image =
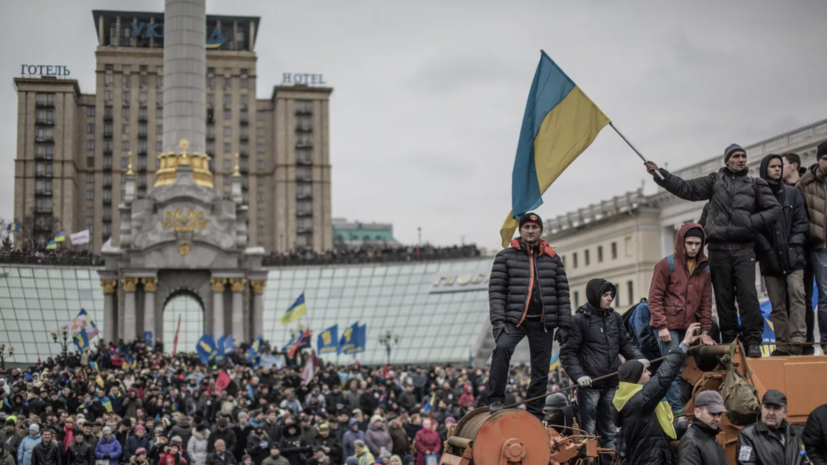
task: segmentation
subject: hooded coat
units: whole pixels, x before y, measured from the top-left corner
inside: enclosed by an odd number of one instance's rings
[[[573,317],[569,337],[560,349],[560,361],[569,377],[575,381],[584,376],[594,379],[617,371],[620,365],[619,355],[623,355],[626,360],[645,358],[625,329],[620,315],[612,308],[599,309],[601,296],[608,291],[616,292],[614,285],[602,279],[592,279],[586,286],[587,303],[580,307]],[[592,388],[597,389],[616,387],[618,383],[617,376],[593,382]]]
[[[305,465],[306,459],[312,455],[312,448],[308,446],[301,432],[299,426],[294,424],[294,428],[284,427],[283,436],[280,445],[280,449],[281,455],[289,461],[291,465]]]
[[[417,432],[414,441],[415,447],[417,451],[416,461],[416,465],[425,465],[426,452],[430,451],[432,455],[438,455],[440,451],[442,443],[441,437],[439,435],[435,430],[423,428]]]
[[[194,430],[187,444],[187,451],[191,465],[205,465],[207,457],[208,451],[207,452],[208,446],[209,430],[206,429],[201,432]]]
[[[38,434],[37,436],[26,435],[20,442],[18,449],[18,465],[31,465],[32,455],[35,446],[41,442],[41,436]]]
[[[127,439],[126,443],[123,448],[123,453],[124,461],[129,461],[136,452],[138,448],[143,448],[149,450],[149,440],[148,435],[145,434],[141,439],[135,433]]]
[[[781,206],[782,211],[778,219],[773,225],[762,230],[756,237],[756,255],[759,261],[762,275],[767,276],[785,276],[794,271],[803,269],[806,263],[804,251],[804,246],[810,223],[803,197],[800,191],[794,187],[788,186],[779,180],[776,184],[767,183]],[[781,156],[771,154],[763,158],[760,167],[760,177],[766,180],[768,165],[773,158],[782,161],[782,177],[783,175],[783,161]]]
[[[540,297],[541,319],[546,329],[551,330],[558,327],[568,329],[571,325],[571,312],[568,281],[562,260],[546,242],[541,240],[539,244],[532,252],[528,246],[518,239],[513,239],[509,247],[499,252],[495,258],[490,277],[489,286],[490,321],[494,324],[507,322],[519,327],[527,315],[532,298],[535,293]]]
[[[678,330],[687,329],[693,322],[700,322],[702,331],[712,331],[711,305],[712,299],[712,287],[711,276],[707,267],[708,261],[703,249],[703,242],[695,260],[695,267],[692,273],[688,271],[685,247],[685,234],[692,229],[699,229],[704,235],[702,240],[705,243],[705,232],[699,224],[687,223],[682,226],[677,234],[675,252],[673,256],[673,267],[670,272],[668,256],[662,259],[654,267],[648,302],[651,315],[650,325],[657,330],[663,329]]]
[[[796,187],[802,194],[806,206],[809,219],[809,225],[807,237],[807,247],[816,250],[824,249],[827,245],[827,189],[825,189],[825,183],[827,179],[817,163],[808,168],[806,172],[800,179]]]
[[[121,456],[123,452],[121,444],[119,443],[114,434],[111,434],[109,438],[103,437],[100,438],[95,448],[95,457],[99,460],[104,460],[105,455],[109,456],[110,465],[118,465]]]
[[[182,417],[170,430],[168,437],[171,438],[175,436],[180,436],[182,440],[182,444],[188,444],[189,439],[191,436],[193,430],[187,417]]]
[[[366,437],[364,432],[360,430],[353,431],[353,426],[354,424],[358,425],[360,423],[355,418],[351,418],[348,423],[348,430],[344,433],[342,441],[343,457],[346,458],[355,456],[355,449],[354,442],[358,440],[366,441]]]
[[[654,181],[664,189],[682,199],[690,201],[709,201],[709,210],[705,224],[705,228],[710,249],[717,249],[726,244],[742,244],[749,245],[754,243],[757,232],[773,224],[781,213],[781,207],[764,179],[748,177],[749,168],[734,172],[724,166],[716,173],[690,180],[684,180],[661,167],[660,171],[664,179],[654,176]]]
[[[379,427],[377,427],[371,422],[366,433],[366,443],[374,456],[380,456],[383,448],[389,451],[393,450],[393,440],[388,430],[384,424]]]

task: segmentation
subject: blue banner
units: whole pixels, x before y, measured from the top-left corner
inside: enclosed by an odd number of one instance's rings
[[[354,354],[366,351],[365,350],[366,342],[366,325],[358,326],[354,332],[355,335],[351,338],[354,339],[353,347],[344,351],[345,354]]]
[[[216,358],[219,354],[213,335],[204,334],[199,340],[196,346],[196,350],[203,364],[208,364]]]
[[[317,338],[317,352],[320,354],[333,353],[337,353],[339,348],[338,341],[338,325],[333,325],[319,334]]]
[[[350,326],[344,330],[342,336],[339,341],[338,353],[347,353],[354,348],[356,340],[356,336],[359,328],[358,320]]]

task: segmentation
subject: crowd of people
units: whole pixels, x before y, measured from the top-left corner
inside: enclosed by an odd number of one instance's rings
[[[474,245],[439,247],[430,245],[416,246],[398,246],[387,245],[383,246],[362,246],[354,248],[345,247],[319,251],[309,249],[303,250],[295,250],[285,253],[272,253],[263,259],[263,266],[285,266],[370,263],[385,262],[405,262],[455,259],[480,257],[480,250]]]
[[[44,265],[67,266],[102,266],[105,264],[102,258],[85,250],[78,251],[69,249],[51,250],[42,249],[33,251],[26,249],[0,249],[0,263],[8,264]]]
[[[104,460],[113,465],[317,465],[424,464],[427,456],[440,456],[448,427],[473,408],[487,405],[487,370],[453,366],[413,367],[322,366],[309,384],[302,380],[299,367],[271,368],[251,366],[243,356],[232,355],[219,366],[204,366],[194,354],[171,355],[149,349],[139,340],[132,344],[121,343],[49,359],[25,369],[11,369],[0,374],[0,422],[6,426],[0,433],[1,465],[100,465]],[[515,366],[509,376],[507,401],[515,403],[525,398],[529,375],[527,365]],[[547,387],[553,391],[569,385],[567,378],[560,382],[555,372]]]

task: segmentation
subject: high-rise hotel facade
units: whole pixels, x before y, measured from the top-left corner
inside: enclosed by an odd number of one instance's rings
[[[124,195],[123,176],[131,166],[137,177],[136,195],[143,198],[156,182],[159,155],[170,148],[162,147],[163,119],[163,13],[92,11],[99,44],[96,51],[96,93],[83,94],[76,80],[33,77],[14,78],[18,99],[18,135],[15,168],[14,218],[38,247],[42,247],[60,230],[68,234],[89,228],[91,235],[89,249],[97,252],[111,236],[113,245],[119,244],[119,208]],[[256,99],[257,56],[254,50],[259,23],[258,17],[208,15],[205,42],[207,50],[206,97],[206,148],[217,192],[229,196],[236,163],[243,178],[243,197],[249,209],[249,244],[277,252],[300,248],[325,249],[332,247],[331,201],[331,169],[329,147],[329,101],[333,89],[324,85],[320,77],[303,75],[298,84],[274,86],[270,99]]]

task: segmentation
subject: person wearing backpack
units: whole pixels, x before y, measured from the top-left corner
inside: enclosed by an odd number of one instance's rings
[[[809,219],[802,195],[797,189],[783,183],[783,161],[780,155],[770,154],[763,159],[760,166],[760,176],[768,182],[770,188],[782,207],[782,214],[774,225],[761,231],[756,237],[756,249],[772,309],[771,315],[774,327],[776,342],[780,343],[772,354],[781,356],[802,355],[802,346],[788,343],[804,343],[807,338],[806,312],[804,278],[805,259],[804,246],[806,235],[809,228]]]
[[[613,284],[603,279],[592,279],[586,285],[587,303],[580,307],[573,317],[568,339],[562,345],[560,351],[560,361],[569,378],[578,384],[577,397],[580,419],[580,427],[590,435],[600,435],[600,447],[614,450],[616,433],[611,414],[612,400],[619,384],[616,376],[596,381],[592,379],[616,372],[621,365],[619,355],[623,355],[626,360],[638,359],[647,369],[650,363],[642,354],[633,340],[626,331],[621,316],[611,307],[617,290]]]
[[[760,357],[764,322],[761,313],[755,283],[755,239],[758,232],[774,224],[781,213],[781,207],[765,180],[748,176],[746,151],[740,145],[732,144],[725,150],[724,157],[725,166],[715,173],[686,181],[649,161],[645,163],[647,171],[654,176],[657,171],[662,177],[653,176],[655,182],[669,192],[687,201],[710,201],[705,226],[709,252],[710,268],[723,342],[728,344],[740,336],[747,348],[747,357]],[[739,326],[738,317],[739,310],[741,319]]]
[[[661,355],[665,356],[678,346],[690,324],[697,322],[701,324],[701,343],[707,345],[717,344],[709,335],[712,328],[711,306],[712,296],[712,286],[708,261],[703,251],[705,236],[704,228],[695,223],[686,223],[679,230],[676,241],[675,252],[659,261],[654,268],[648,302],[651,316],[650,325],[657,332]],[[675,417],[684,414],[680,385],[681,380],[680,375],[674,379],[667,393],[667,399]]]

